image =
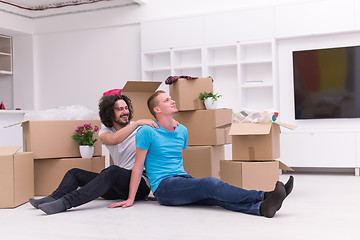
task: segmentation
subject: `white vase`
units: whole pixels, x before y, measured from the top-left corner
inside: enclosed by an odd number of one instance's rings
[[[212,98],[208,98],[204,100],[204,102],[206,109],[216,109],[217,107],[217,101],[213,101],[213,100]]]
[[[82,145],[79,146],[81,157],[84,158],[92,158],[93,156],[94,150],[94,146]]]

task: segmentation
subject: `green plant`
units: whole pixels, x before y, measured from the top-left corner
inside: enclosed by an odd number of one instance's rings
[[[81,126],[78,126],[76,130],[75,129],[75,134],[72,135],[72,139],[76,141],[79,145],[83,145],[94,146],[94,144],[97,140],[98,139],[93,139],[93,134],[99,130],[99,128],[98,126],[92,127],[91,124],[85,124]]]
[[[200,100],[204,102],[204,100],[208,98],[212,98],[212,102],[218,101],[217,100],[221,97],[223,96],[217,93],[214,94],[210,92],[211,93],[203,92],[201,93],[200,94]]]

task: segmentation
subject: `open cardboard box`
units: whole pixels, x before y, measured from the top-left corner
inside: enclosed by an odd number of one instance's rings
[[[22,147],[17,146],[13,147],[0,147],[0,193],[1,191],[0,200],[0,208],[13,208],[27,202],[30,198],[34,197],[34,154],[30,152],[17,152]]]
[[[191,79],[179,78],[176,82],[169,86],[170,97],[176,102],[176,106],[178,111],[201,110],[206,108],[203,103],[200,99],[200,93],[204,92],[213,93],[213,78],[205,78]]]
[[[232,136],[232,160],[253,161],[272,160],[280,158],[280,126],[285,127],[289,129],[293,129],[297,127],[289,124],[275,122],[270,123],[232,123],[229,134]]]
[[[214,109],[212,110],[206,110],[188,111],[178,112],[174,115],[174,119],[175,119],[182,124],[187,127],[188,131],[188,146],[201,145],[220,145],[227,144],[231,143],[231,139],[229,136],[229,125],[232,120],[232,109]]]
[[[276,183],[279,179],[279,169],[290,171],[294,170],[283,163],[275,160],[271,161],[261,161],[257,162],[251,161],[244,161],[224,160],[220,160],[220,179],[228,184],[249,190],[253,190],[272,191],[274,188]]]
[[[148,98],[156,91],[161,84],[161,82],[149,81],[127,81],[127,82],[123,88],[121,94],[125,95],[130,98],[131,101],[133,106],[134,110],[133,120],[135,121],[141,119],[154,119],[154,117],[153,117],[148,109],[147,102]]]
[[[22,123],[23,133],[23,147],[25,152],[34,152],[34,159],[60,158],[69,157],[80,157],[79,145],[70,137],[74,134],[77,127],[86,123],[90,123],[93,127],[97,126],[101,129],[101,124],[100,120],[40,120],[36,121],[26,121]],[[102,153],[101,141],[99,140],[98,131],[93,135],[97,140],[94,145],[94,156],[100,156]]]

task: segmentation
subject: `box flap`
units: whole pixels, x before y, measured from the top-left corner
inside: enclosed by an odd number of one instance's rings
[[[161,84],[161,82],[149,81],[127,81],[125,85],[122,90],[124,92],[155,92]]]
[[[280,161],[278,161],[279,163],[279,167],[281,170],[294,171],[292,168],[287,166],[287,165]]]
[[[272,124],[270,123],[232,123],[230,130],[229,135],[262,135],[269,134],[271,129]]]
[[[12,127],[18,125],[22,125],[23,122],[19,122],[12,124],[11,124],[3,127],[6,128]]]
[[[274,123],[279,125],[280,126],[284,127],[288,129],[293,130],[298,127],[293,125],[280,122],[274,122]]]
[[[22,146],[11,146],[3,147],[5,146],[0,146],[0,156],[11,155],[15,154],[21,147]]]

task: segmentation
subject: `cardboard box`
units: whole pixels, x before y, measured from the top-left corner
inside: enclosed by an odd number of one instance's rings
[[[186,172],[194,177],[200,178],[209,177],[213,177],[220,178],[220,160],[225,158],[224,150],[224,146],[223,145],[219,146],[190,146],[183,150],[183,164]]]
[[[205,109],[203,102],[199,99],[200,93],[205,92],[213,92],[213,78],[204,78],[192,79],[188,80],[188,79],[181,78],[171,85],[170,84],[169,89],[170,95],[174,101],[175,100],[178,111],[183,111],[196,110]]]
[[[188,146],[197,145],[220,145],[227,144],[231,143],[231,139],[228,134],[229,134],[229,125],[232,121],[232,109],[215,109],[211,110],[203,110],[191,111],[179,112],[174,115],[174,119],[188,128]]]
[[[29,198],[34,197],[34,154],[29,152],[16,152],[22,147],[0,147],[0,193],[1,191],[0,200],[0,208],[13,208],[18,206],[24,203],[28,202]]]
[[[273,160],[274,161],[249,162],[251,161],[240,161],[220,160],[220,178],[222,181],[234,186],[242,188],[249,190],[253,190],[272,191],[274,188],[276,183],[279,179],[279,169],[294,171],[281,162]]]
[[[79,144],[73,140],[71,136],[74,134],[77,127],[86,123],[91,123],[92,127],[97,126],[101,129],[101,124],[100,120],[49,120],[45,121],[27,121],[22,123],[23,133],[23,148],[24,152],[33,152],[36,159],[58,158],[73,157],[80,157]],[[93,137],[98,139],[94,145],[94,156],[100,156],[102,153],[102,147],[98,136],[98,132],[96,132]]]
[[[294,129],[296,127],[288,124],[278,123],[232,123],[229,134],[232,136],[232,159],[246,161],[244,160],[253,161],[265,160],[265,161],[278,159],[280,156],[280,126],[282,126],[290,129]]]
[[[46,196],[51,194],[59,185],[64,176],[67,171],[73,168],[78,168],[94,172],[101,172],[105,167],[105,156],[99,156],[101,157],[85,158],[73,158],[51,159],[35,159],[34,168],[35,196]]]
[[[141,119],[154,119],[154,117],[153,117],[148,109],[147,102],[148,98],[156,91],[161,84],[161,82],[145,81],[128,81],[123,88],[121,94],[128,96],[131,100],[133,107],[134,111],[133,120],[135,121]]]

